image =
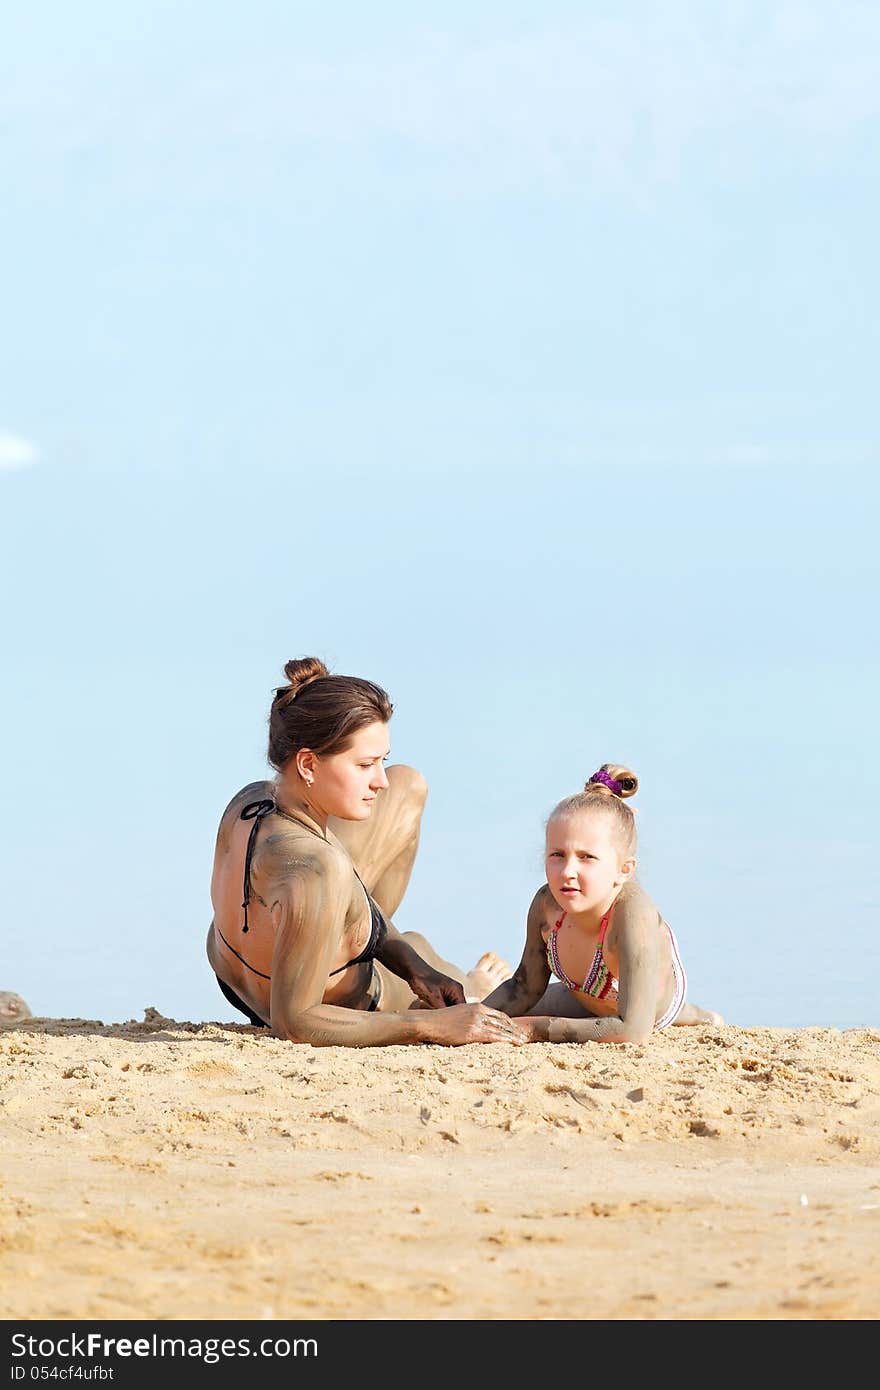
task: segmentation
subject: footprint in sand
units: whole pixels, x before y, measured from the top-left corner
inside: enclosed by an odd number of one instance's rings
[[[0,1029],[12,1026],[32,1016],[31,1010],[21,996],[11,991],[0,991]]]

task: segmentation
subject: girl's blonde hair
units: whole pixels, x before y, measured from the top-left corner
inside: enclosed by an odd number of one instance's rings
[[[638,789],[638,778],[631,770],[621,765],[603,764],[586,782],[582,791],[565,798],[556,805],[547,820],[547,825],[555,819],[576,814],[584,811],[601,812],[611,817],[614,823],[615,837],[622,854],[628,856],[635,853],[637,836],[633,810],[625,803],[625,799],[633,796]]]

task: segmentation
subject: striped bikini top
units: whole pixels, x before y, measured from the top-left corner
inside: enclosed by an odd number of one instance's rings
[[[579,985],[568,976],[558,960],[557,935],[566,915],[564,911],[550,931],[546,944],[547,958],[550,969],[572,992],[615,1003],[618,997],[618,980],[609,972],[604,959],[603,944],[614,908],[614,903],[602,919],[596,952],[587,973],[583,985]]]

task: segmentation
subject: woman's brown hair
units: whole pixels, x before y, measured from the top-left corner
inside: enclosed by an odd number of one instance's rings
[[[323,662],[313,656],[289,660],[283,669],[289,683],[276,689],[269,716],[268,762],[280,772],[300,749],[307,748],[323,757],[345,750],[358,730],[377,721],[387,723],[393,712],[393,706],[386,692],[372,682],[354,677],[331,674]]]

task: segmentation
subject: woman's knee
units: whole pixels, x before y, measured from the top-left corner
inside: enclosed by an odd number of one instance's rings
[[[428,954],[434,955],[433,948],[428,940],[420,933],[411,931],[400,933],[409,946],[426,960]]]
[[[428,792],[427,782],[422,774],[416,769],[407,765],[395,764],[387,769],[387,775],[389,784],[402,799],[416,810],[421,811],[425,804]]]

